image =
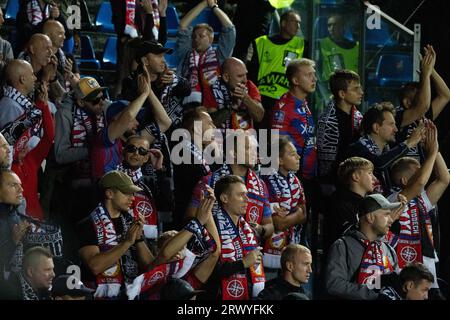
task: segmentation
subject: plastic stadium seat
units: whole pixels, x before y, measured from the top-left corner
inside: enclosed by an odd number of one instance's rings
[[[110,1],[106,1],[101,4],[98,12],[96,16],[95,25],[98,29],[100,31],[110,33],[114,33],[114,26],[112,22],[112,10]]]
[[[167,28],[167,32],[169,37],[175,37],[179,26],[179,16],[177,11],[175,7],[171,6],[168,6],[166,13]]]
[[[206,23],[210,25],[213,29],[216,35],[220,33],[222,26],[219,20],[216,16],[212,11],[211,9],[207,8],[205,8],[194,20],[190,25],[194,26],[201,23]]]
[[[79,67],[81,68],[92,69],[100,69],[100,62],[96,59],[95,54],[90,36],[85,35],[80,36],[81,53],[79,61]]]
[[[177,68],[179,63],[179,60],[177,54],[176,56],[175,47],[176,41],[174,40],[168,40],[166,44],[165,43],[165,47],[171,48],[175,51],[171,54],[165,54],[165,60],[169,68]]]
[[[328,36],[328,28],[327,24],[329,16],[320,16],[316,18],[314,25],[315,30],[316,34],[316,38],[320,39]],[[344,37],[350,41],[354,41],[350,26],[346,25],[345,24]]]
[[[102,63],[103,68],[108,69],[113,69],[116,67],[117,63],[117,37],[115,36],[111,36],[113,37],[108,37],[104,47],[104,52],[103,56]]]
[[[73,36],[68,39],[65,40],[64,43],[62,50],[66,53],[73,53],[74,45],[74,40]]]
[[[380,56],[377,67],[375,75],[375,80],[378,85],[383,87],[390,86],[399,86],[405,82],[409,82],[413,80],[413,59],[411,55],[403,54],[385,54]]]
[[[385,46],[390,47],[397,45],[397,41],[392,38],[392,33],[390,30],[389,26],[386,21],[381,20],[381,29],[370,29],[366,28],[366,48],[377,48]]]
[[[8,20],[15,21],[19,8],[19,0],[8,0],[6,7],[4,11],[4,16],[5,20]]]

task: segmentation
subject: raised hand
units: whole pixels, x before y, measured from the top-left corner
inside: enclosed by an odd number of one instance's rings
[[[248,268],[254,265],[254,264],[261,263],[262,256],[261,249],[259,248],[257,248],[246,255],[243,259],[243,263],[245,268]]]
[[[409,148],[416,146],[422,139],[423,134],[425,130],[425,126],[423,122],[421,122],[414,130],[411,134],[406,141],[407,144]]]
[[[14,225],[12,231],[12,237],[13,241],[16,245],[21,241],[23,237],[26,233],[30,227],[30,223],[29,222],[24,220],[19,223]]]
[[[211,217],[212,219],[212,209],[214,205],[216,200],[213,189],[208,186],[206,186],[206,191],[204,191],[208,194],[206,196],[202,195],[201,198],[201,202],[199,208],[197,209],[197,213],[196,217],[203,226]]]
[[[166,16],[166,12],[168,5],[168,0],[159,0],[158,7],[159,12],[162,17]]]
[[[150,162],[152,166],[155,170],[161,170],[163,165],[163,159],[164,157],[161,151],[157,149],[151,149],[149,150],[150,156]]]
[[[48,86],[46,82],[41,82],[36,90],[37,96],[36,100],[39,101],[43,102],[44,104],[48,104]]]

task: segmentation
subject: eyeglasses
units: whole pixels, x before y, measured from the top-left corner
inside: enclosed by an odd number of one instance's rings
[[[148,150],[143,147],[137,147],[131,144],[130,144],[125,147],[125,151],[128,153],[136,153],[134,152],[138,151],[138,154],[142,156],[146,156],[149,152]]]

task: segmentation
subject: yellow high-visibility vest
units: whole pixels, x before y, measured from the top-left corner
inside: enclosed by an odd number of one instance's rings
[[[356,42],[355,46],[349,49],[345,49],[339,46],[328,37],[325,38],[320,40],[320,42],[322,65],[322,81],[328,81],[332,73],[337,70],[344,69],[351,70],[358,73],[359,59],[359,42]]]
[[[258,87],[260,94],[271,98],[278,99],[286,92],[288,91],[289,83],[285,75],[287,65],[291,60],[301,58],[304,50],[304,39],[296,36],[286,43],[280,45],[274,44],[266,35],[260,37],[255,40],[259,60]]]

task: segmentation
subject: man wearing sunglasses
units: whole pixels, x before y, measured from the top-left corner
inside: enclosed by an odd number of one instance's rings
[[[123,152],[123,162],[117,166],[117,170],[126,173],[132,180],[135,185],[143,190],[135,193],[134,199],[130,209],[131,209],[134,217],[138,217],[142,215],[144,219],[143,233],[147,239],[156,239],[158,235],[158,214],[155,203],[155,196],[160,196],[155,194],[156,188],[152,188],[152,184],[148,176],[144,176],[141,167],[150,160],[152,167],[158,172],[162,167],[163,156],[160,150],[150,148],[148,140],[137,135],[133,135],[127,139]]]
[[[50,214],[71,208],[68,213],[74,223],[80,220],[92,210],[97,203],[91,178],[91,163],[88,152],[91,147],[92,137],[105,126],[103,112],[107,103],[103,94],[105,87],[101,87],[95,78],[84,77],[75,85],[74,90],[65,95],[55,117],[55,124],[54,157],[50,157],[46,171],[45,183],[46,187],[42,199],[43,208],[52,209]]]
[[[123,144],[127,138],[138,133],[143,137],[151,144],[160,133],[159,122],[141,125],[142,129],[138,127],[140,125],[136,117],[141,108],[145,111],[146,108],[160,109],[164,110],[160,102],[152,89],[148,72],[144,71],[138,78],[138,88],[136,98],[129,103],[126,101],[117,101],[109,105],[105,113],[106,126],[97,133],[93,140],[91,152],[92,176],[95,179],[99,179],[106,173],[117,168],[122,161],[122,154]],[[154,132],[149,127],[151,126],[156,127],[158,132]],[[148,100],[149,106],[143,104]]]

